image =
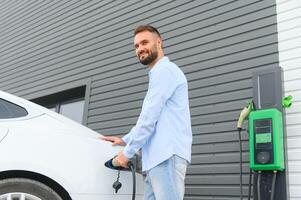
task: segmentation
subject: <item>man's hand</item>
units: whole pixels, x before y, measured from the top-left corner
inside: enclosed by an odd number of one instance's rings
[[[100,138],[103,140],[107,141],[112,142],[112,146],[118,146],[116,145],[125,146],[126,144],[121,138],[114,136],[101,136]]]
[[[129,160],[123,153],[123,151],[119,151],[117,157],[114,158],[114,159],[121,167],[128,168],[128,164]]]

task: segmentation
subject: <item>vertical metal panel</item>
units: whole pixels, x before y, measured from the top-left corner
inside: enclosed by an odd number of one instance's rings
[[[87,125],[102,134],[121,135],[126,134],[136,122],[147,87],[147,69],[138,62],[134,54],[133,43],[133,29],[139,24],[151,24],[157,27],[162,34],[166,54],[171,60],[179,65],[185,73],[189,82],[193,132],[194,136],[192,162],[187,174],[185,199],[239,199],[239,158],[237,138],[235,127],[237,117],[246,100],[250,99],[252,95],[251,75],[255,69],[278,66],[278,55],[276,9],[274,0],[246,0],[242,1],[232,0],[174,1],[170,0],[158,1],[140,1],[136,0],[110,1],[27,1],[10,1],[0,4],[0,10],[4,11],[0,17],[0,89],[31,99],[70,88],[73,84],[86,83],[89,79],[88,96]],[[248,150],[247,134],[243,134],[244,183],[244,194],[247,194]]]
[[[285,95],[293,95],[293,103],[292,107],[286,110],[286,121],[287,125],[286,129],[287,137],[287,152],[289,179],[289,191],[290,199],[293,200],[301,199],[301,154],[300,156],[301,148],[301,83],[301,50],[300,46],[301,42],[301,19],[300,15],[301,9],[301,2],[297,0],[285,1],[277,0],[277,13],[279,45],[279,62],[284,71],[284,83]]]

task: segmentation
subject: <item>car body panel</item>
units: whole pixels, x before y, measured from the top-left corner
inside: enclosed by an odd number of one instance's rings
[[[84,200],[94,200],[107,197],[111,199],[123,199],[132,193],[132,174],[129,172],[121,172],[120,181],[123,185],[116,196],[112,187],[113,182],[117,179],[117,171],[109,169],[104,166],[104,162],[116,155],[122,148],[120,147],[112,147],[111,143],[99,139],[101,135],[88,128],[81,125],[65,117],[33,103],[8,94],[4,95],[0,91],[0,97],[23,107],[28,111],[28,116],[12,119],[0,119],[0,172],[14,170],[18,170],[34,172],[48,177],[60,184],[70,195],[73,199]],[[136,173],[137,185],[137,193],[142,199],[143,183],[142,176]]]

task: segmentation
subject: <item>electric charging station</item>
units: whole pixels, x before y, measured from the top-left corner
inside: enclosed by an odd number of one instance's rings
[[[283,107],[290,107],[291,103],[291,96],[283,101],[282,71],[280,67],[275,67],[266,70],[256,71],[253,75],[253,102],[243,109],[240,116],[237,127],[239,132],[240,145],[241,147],[241,132],[243,120],[249,115],[249,142],[250,164],[249,195],[248,199],[250,199],[251,185],[251,175],[254,174],[253,181],[253,196],[254,200],[287,200],[286,168],[286,164],[285,160],[286,156],[285,145],[285,121],[283,115]],[[243,199],[242,190],[242,165],[240,181],[241,193],[240,199]]]
[[[272,170],[283,171],[285,167],[284,164],[284,151],[283,128],[283,121],[282,114],[276,107],[271,109],[267,109],[255,111],[251,112],[249,116],[249,133],[252,133],[249,138],[250,146],[250,168],[257,171],[264,170]]]
[[[266,70],[258,71],[253,74],[253,89],[254,111],[251,111],[249,118],[249,132],[250,168],[254,171],[253,192],[254,199],[263,200],[287,200],[286,170],[285,163],[285,134],[284,130],[285,122],[283,116],[283,106],[282,102],[283,96],[283,74],[280,66]]]

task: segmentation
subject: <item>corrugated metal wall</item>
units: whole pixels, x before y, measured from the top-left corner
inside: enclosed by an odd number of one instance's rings
[[[301,200],[301,13],[301,2],[298,0],[277,0],[277,14],[279,38],[279,57],[280,65],[284,71],[284,83],[285,95],[293,95],[293,104],[291,108],[286,109],[287,137],[288,161],[289,181],[289,188],[290,200]]]
[[[164,40],[165,52],[171,60],[178,64],[186,74],[189,82],[191,111],[194,137],[192,163],[188,170],[185,199],[239,199],[239,158],[236,127],[236,120],[246,100],[252,97],[252,71],[257,69],[278,66],[276,15],[275,0],[226,0],[176,1],[172,0],[156,1],[121,0],[117,1],[73,1],[61,0],[31,1],[0,1],[0,89],[31,99],[69,88],[74,84],[79,85],[83,79],[83,84],[89,82],[91,87],[89,103],[87,125],[100,133],[121,135],[125,133],[135,124],[147,87],[147,70],[135,58],[133,44],[133,28],[142,23],[150,23],[159,29]],[[244,193],[247,194],[248,164],[244,163]],[[243,155],[244,162],[248,161],[247,144],[245,140],[243,147],[245,151]],[[244,132],[244,139],[248,138]]]

